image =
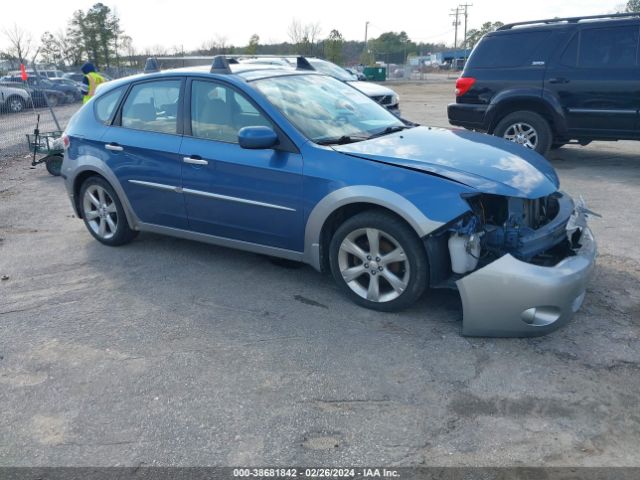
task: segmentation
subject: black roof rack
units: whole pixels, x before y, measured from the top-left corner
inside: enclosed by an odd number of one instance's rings
[[[307,59],[303,56],[298,56],[296,60],[296,70],[316,71],[314,70],[316,70]]]
[[[640,12],[635,13],[627,13],[607,14],[590,16],[572,17],[546,19],[522,22],[518,22],[505,25],[497,29],[499,31],[512,29],[514,27],[529,25],[543,24],[566,23],[577,23],[584,20],[607,19],[637,18],[640,18]]]
[[[143,72],[146,74],[148,73],[152,73],[159,72],[160,70],[157,59],[153,57],[151,57],[146,60]]]
[[[213,58],[213,60],[210,72],[220,74],[231,74],[232,72],[229,66],[229,63],[225,55],[218,55]]]
[[[316,69],[308,60],[306,56],[301,55],[289,54],[280,55],[274,54],[259,55],[241,54],[220,54],[213,56],[182,56],[152,57],[148,58],[145,64],[144,72],[149,73],[161,71],[158,65],[158,60],[168,61],[203,60],[212,60],[210,72],[220,74],[231,74],[232,72],[230,65],[242,63],[238,59],[248,58],[246,59],[257,58],[270,58],[289,59],[290,64],[295,57],[296,61],[296,70],[303,71],[315,71]]]

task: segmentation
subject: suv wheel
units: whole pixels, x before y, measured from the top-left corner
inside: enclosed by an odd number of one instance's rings
[[[105,245],[116,246],[128,243],[136,237],[138,232],[133,230],[129,226],[121,203],[111,185],[104,178],[94,176],[87,179],[83,184],[80,191],[80,207],[83,219],[87,228],[93,237]]]
[[[427,286],[428,263],[425,250],[415,232],[400,219],[384,212],[368,211],[357,215],[347,220],[337,229],[330,243],[330,267],[335,280],[341,289],[355,302],[367,308],[383,311],[396,311],[410,306],[422,295]]]
[[[58,105],[59,104],[59,100],[58,96],[54,95],[46,95],[48,103],[50,107],[54,107]]]
[[[518,111],[508,115],[502,119],[494,129],[494,135],[499,136],[533,150],[543,155],[547,155],[552,143],[552,133],[548,122],[540,115],[534,112],[528,111]]]
[[[13,96],[15,97],[11,97],[7,100],[7,104],[9,109],[12,113],[18,113],[25,109],[25,104],[24,100],[19,97]]]

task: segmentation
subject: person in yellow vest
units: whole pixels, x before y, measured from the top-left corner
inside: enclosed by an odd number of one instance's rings
[[[83,104],[89,101],[89,100],[95,93],[98,86],[102,83],[106,82],[106,79],[96,72],[95,66],[92,63],[88,62],[82,65],[81,70],[84,75],[83,82],[83,88],[81,89],[83,94]]]

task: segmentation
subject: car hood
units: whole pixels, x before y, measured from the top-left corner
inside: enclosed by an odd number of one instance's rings
[[[366,95],[370,96],[396,95],[394,91],[384,86],[369,82],[363,81],[348,81],[347,83],[360,91]]]
[[[13,94],[21,95],[25,95],[26,93],[25,89],[20,88],[12,87],[1,85],[0,86],[0,92],[1,92],[6,96]]]
[[[484,193],[527,198],[539,198],[557,191],[560,182],[553,168],[548,161],[538,154],[521,146],[493,136],[457,129],[447,129],[427,127],[416,127],[404,131],[360,142],[333,146],[334,149],[345,154],[379,162],[422,171],[443,177],[466,185]]]

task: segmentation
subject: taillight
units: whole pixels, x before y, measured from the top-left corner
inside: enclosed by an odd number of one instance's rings
[[[455,89],[456,96],[461,96],[467,93],[473,85],[475,83],[476,79],[472,77],[459,77],[456,82],[456,91]]]
[[[63,147],[65,150],[69,148],[70,144],[70,140],[68,135],[64,134],[63,133],[62,138]]]

